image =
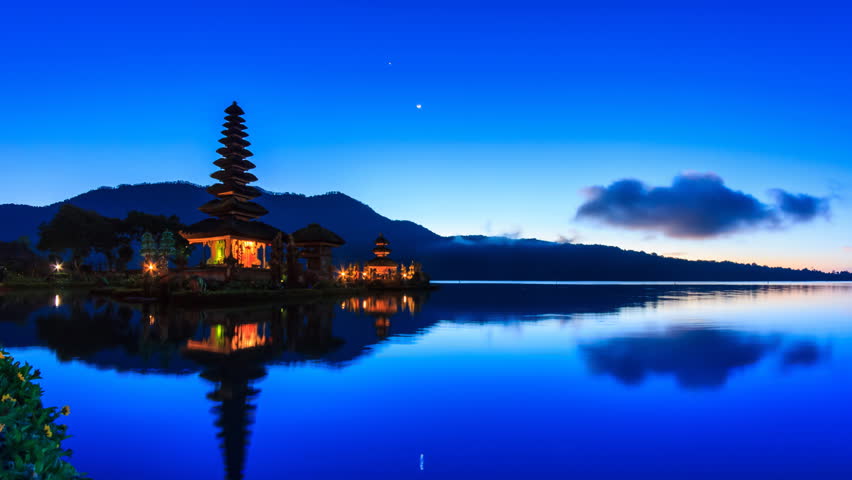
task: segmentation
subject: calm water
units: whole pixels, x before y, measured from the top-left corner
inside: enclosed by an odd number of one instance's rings
[[[47,404],[73,406],[69,423],[74,465],[99,480],[186,479],[465,478],[852,479],[852,285],[446,285],[432,294],[374,296],[333,303],[199,311],[130,307],[69,293],[0,295],[0,341],[16,356],[41,368]]]

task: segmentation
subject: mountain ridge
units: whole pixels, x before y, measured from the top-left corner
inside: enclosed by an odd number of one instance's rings
[[[341,192],[331,192],[309,196],[302,194],[265,191],[256,201],[271,212],[260,219],[289,233],[312,223],[319,223],[341,235],[348,243],[334,252],[337,263],[369,260],[376,235],[382,233],[390,240],[394,258],[404,263],[416,258],[433,277],[466,280],[636,280],[670,281],[803,280],[852,280],[852,273],[835,274],[806,269],[801,270],[724,262],[679,259],[603,245],[567,244],[534,239],[519,239],[473,235],[444,237],[413,221],[388,219],[368,205]],[[0,205],[0,241],[11,241],[26,235],[35,244],[39,224],[49,220],[64,202],[95,211],[108,217],[123,218],[131,209],[153,214],[176,215],[187,225],[208,217],[196,208],[211,199],[204,186],[183,181],[101,186],[66,200],[43,206],[33,206],[9,203]]]

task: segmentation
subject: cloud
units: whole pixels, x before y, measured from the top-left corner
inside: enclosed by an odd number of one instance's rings
[[[522,229],[518,228],[515,228],[515,229],[500,233],[498,236],[506,238],[512,240],[516,240],[521,238],[522,234]]]
[[[564,234],[565,235],[561,234],[557,236],[556,242],[562,244],[572,244],[580,242],[582,240],[583,236],[578,230],[572,229],[568,233]]]
[[[778,209],[785,214],[791,219],[797,222],[804,222],[812,220],[818,216],[827,216],[829,212],[829,206],[828,199],[815,197],[805,194],[791,194],[779,189],[775,189],[771,191],[775,198]]]
[[[842,248],[845,252],[849,252],[852,253],[852,246],[843,246]]]
[[[596,186],[584,189],[588,200],[577,209],[577,219],[595,220],[611,225],[631,229],[661,232],[667,236],[679,238],[707,238],[757,228],[777,228],[784,225],[784,220],[799,222],[809,221],[819,216],[827,216],[829,211],[828,200],[804,194],[791,194],[777,188],[771,192],[776,201],[776,205],[767,205],[749,194],[728,188],[720,177],[712,173],[695,173],[691,172],[676,176],[671,186],[650,187],[635,179],[622,179],[606,187]]]

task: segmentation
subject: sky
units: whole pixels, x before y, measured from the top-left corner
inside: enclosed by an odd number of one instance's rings
[[[852,270],[852,56],[852,6],[814,2],[793,6],[739,2],[416,2],[152,2],[21,2],[5,7],[0,83],[6,112],[0,149],[7,181],[0,193],[0,203],[49,204],[103,185],[180,180],[209,185],[224,108],[236,99],[245,111],[260,187],[271,191],[316,194],[340,190],[391,218],[412,220],[442,235],[485,234],[604,244],[690,259],[726,259],[770,265]],[[815,208],[802,214],[781,207],[779,192],[812,202]],[[636,185],[637,196],[619,197],[623,185]],[[719,228],[689,230],[706,219]]]

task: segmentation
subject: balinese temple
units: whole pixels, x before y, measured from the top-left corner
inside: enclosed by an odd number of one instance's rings
[[[223,137],[219,141],[223,146],[216,151],[222,156],[213,163],[221,169],[210,175],[220,182],[207,189],[215,198],[198,208],[211,217],[190,226],[180,234],[191,244],[202,244],[209,253],[206,264],[212,266],[226,266],[229,256],[236,260],[235,266],[253,269],[269,269],[268,251],[280,230],[256,219],[268,213],[266,209],[251,201],[262,194],[257,188],[247,185],[258,178],[248,171],[256,167],[247,158],[253,155],[247,148],[249,144],[243,117],[244,112],[235,102],[226,109]]]
[[[334,275],[334,266],[332,262],[332,249],[342,246],[345,242],[342,237],[318,224],[313,223],[291,234],[292,247],[298,248],[298,257],[305,260],[307,272],[311,272],[320,279],[332,279]]]
[[[376,280],[393,279],[396,275],[398,271],[398,264],[389,257],[391,251],[388,240],[381,234],[375,241],[375,247],[372,251],[376,257],[366,262],[364,272],[364,276],[369,280]]]

